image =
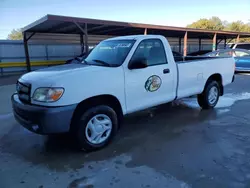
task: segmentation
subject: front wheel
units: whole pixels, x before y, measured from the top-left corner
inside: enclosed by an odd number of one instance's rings
[[[103,148],[105,146],[110,142],[115,135],[117,131],[118,127],[118,120],[116,112],[110,107],[105,105],[98,105],[100,106],[93,107],[84,112],[80,118],[77,122],[77,128],[75,134],[79,148],[86,151],[91,151]]]
[[[220,88],[218,82],[214,81],[211,81],[211,82],[207,84],[202,94],[199,94],[197,98],[199,104],[201,108],[206,109],[210,109],[215,107],[219,99],[220,93]]]

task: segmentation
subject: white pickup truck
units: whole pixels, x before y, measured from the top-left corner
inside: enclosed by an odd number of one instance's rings
[[[232,82],[234,78],[234,71],[235,63],[233,58],[211,58],[197,57],[175,58],[179,60],[176,63],[169,44],[165,37],[157,35],[138,35],[132,36],[117,37],[105,40],[99,43],[82,63],[57,66],[39,70],[25,74],[17,81],[17,92],[13,94],[12,99],[13,112],[17,121],[26,128],[33,132],[41,134],[52,134],[56,133],[69,132],[73,133],[81,149],[90,151],[101,148],[110,142],[118,130],[121,119],[124,115],[182,98],[197,95],[199,105],[205,109],[213,108],[217,103],[219,96],[223,95],[223,87]]]

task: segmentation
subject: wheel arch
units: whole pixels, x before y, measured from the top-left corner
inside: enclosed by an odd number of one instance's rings
[[[207,80],[203,90],[204,91],[206,87],[211,81],[215,81],[218,82],[220,89],[220,95],[221,97],[224,93],[223,80],[223,79],[220,73],[214,73],[216,74],[212,74]]]
[[[94,107],[100,105],[106,105],[112,108],[117,114],[119,122],[121,122],[123,117],[123,110],[119,100],[115,97],[116,96],[105,94],[107,95],[99,95],[95,96],[85,99],[78,104],[73,114],[71,122],[71,127],[79,117],[82,114],[88,109],[91,107]]]

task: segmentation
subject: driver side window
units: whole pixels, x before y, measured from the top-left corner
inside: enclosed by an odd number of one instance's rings
[[[145,39],[139,44],[131,59],[131,61],[133,61],[139,59],[145,59],[147,63],[148,66],[151,66],[163,64],[167,64],[167,61],[164,47],[161,40],[157,39]]]

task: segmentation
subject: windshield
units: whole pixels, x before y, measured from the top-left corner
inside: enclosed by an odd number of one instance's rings
[[[133,45],[135,41],[136,40],[112,40],[108,41],[104,41],[98,44],[88,56],[85,60],[87,64],[90,64],[104,66],[116,67],[121,65],[125,59]]]

